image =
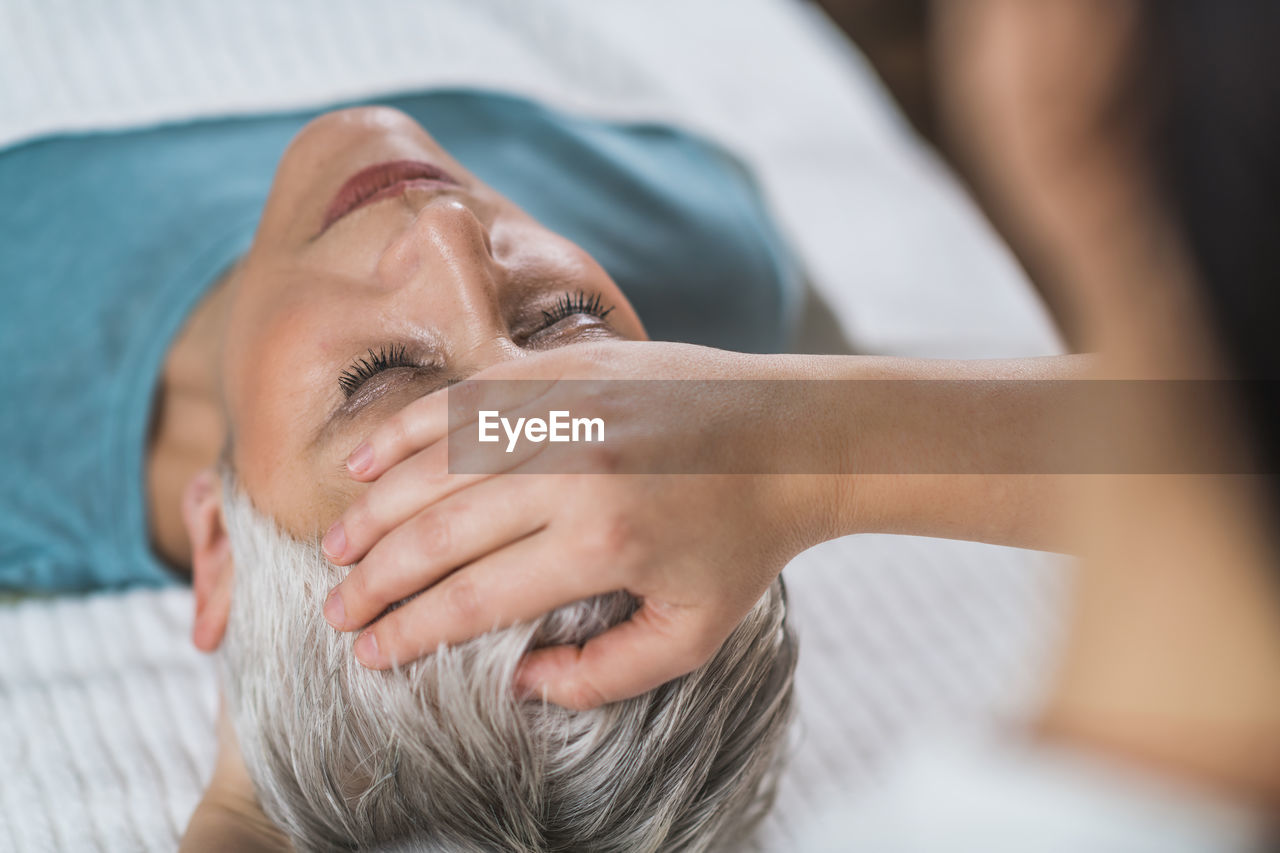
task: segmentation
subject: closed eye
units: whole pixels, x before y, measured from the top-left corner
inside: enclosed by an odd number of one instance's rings
[[[600,319],[604,319],[614,310],[612,306],[605,307],[601,295],[597,293],[589,295],[582,291],[571,294],[565,294],[559,298],[551,310],[543,310],[544,328],[550,327],[561,320],[574,315],[583,314],[594,316]]]
[[[369,349],[367,354],[360,357],[341,373],[338,381],[345,397],[349,399],[372,377],[383,371],[398,367],[415,367],[419,365],[410,358],[406,345],[401,344],[395,345],[384,345],[377,350]]]

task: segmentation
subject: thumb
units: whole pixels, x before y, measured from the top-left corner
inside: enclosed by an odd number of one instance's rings
[[[516,690],[524,698],[537,698],[573,710],[587,710],[640,695],[698,668],[711,658],[725,637],[711,634],[699,624],[692,609],[651,603],[647,600],[630,618],[579,646],[571,645],[552,646],[531,651],[523,660],[516,676]]]

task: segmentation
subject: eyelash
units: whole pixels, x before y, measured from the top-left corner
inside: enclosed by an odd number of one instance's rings
[[[593,315],[600,319],[605,319],[613,310],[613,306],[605,308],[600,293],[589,295],[579,290],[576,294],[565,294],[559,298],[551,311],[541,311],[547,327],[568,317],[577,314]]]
[[[415,366],[413,360],[408,356],[407,347],[403,345],[381,346],[377,351],[370,349],[366,355],[359,358],[341,374],[338,381],[344,395],[349,398],[367,381],[379,372],[394,368]]]
[[[359,357],[352,365],[342,372],[338,381],[345,398],[351,398],[365,382],[382,371],[402,367],[416,367],[416,362],[409,356],[406,345],[381,346],[376,350],[371,348],[366,355]],[[591,315],[603,320],[614,310],[612,306],[606,308],[599,294],[587,294],[583,290],[572,294],[566,293],[558,299],[551,310],[543,310],[544,330],[566,318],[578,314]]]

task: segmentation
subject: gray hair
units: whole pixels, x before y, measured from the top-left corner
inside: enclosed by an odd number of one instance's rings
[[[536,621],[498,630],[391,671],[368,671],[352,655],[353,635],[337,633],[321,617],[323,598],[343,573],[324,558],[318,542],[299,542],[258,511],[231,475],[224,475],[223,507],[236,565],[231,614],[220,658],[227,706],[261,805],[298,850],[330,850],[376,847],[440,851],[697,851],[724,849],[743,839],[770,807],[791,716],[795,642],[786,621],[785,592],[775,581],[712,659],[701,668],[646,694],[590,711],[574,712],[539,701],[519,701],[511,687],[518,662],[528,649],[545,644],[578,643],[628,617],[637,603],[626,593],[610,594],[564,607]]]

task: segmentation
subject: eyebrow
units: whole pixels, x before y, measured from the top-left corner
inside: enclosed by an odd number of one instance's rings
[[[424,396],[449,385],[449,370],[443,362],[428,365],[395,367],[382,371],[362,384],[351,397],[343,400],[338,406],[334,407],[321,425],[314,431],[309,446],[314,447],[328,441],[333,434],[355,422],[361,415],[390,394],[411,386],[422,386],[420,396]]]

